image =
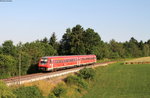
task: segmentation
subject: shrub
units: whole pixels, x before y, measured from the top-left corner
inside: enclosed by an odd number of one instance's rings
[[[16,98],[16,97],[12,92],[5,84],[5,82],[4,84],[1,80],[0,83],[0,98]]]
[[[65,94],[66,92],[66,88],[65,90],[64,85],[58,85],[57,87],[53,89],[52,93],[57,97],[59,97]],[[49,97],[54,98],[55,98],[51,93]]]
[[[48,97],[49,98],[56,98],[56,96],[52,93],[50,93]]]
[[[29,86],[31,87],[21,87],[15,90],[14,92],[17,96],[17,98],[43,98],[43,97],[41,93],[41,92],[38,87],[34,86]]]
[[[71,85],[76,85],[83,88],[87,88],[88,86],[88,85],[84,80],[79,77],[75,76],[68,76],[65,80],[66,84]]]
[[[88,80],[93,79],[94,79],[95,74],[95,70],[91,68],[85,68],[81,70],[80,69],[78,76],[84,79],[90,79]]]

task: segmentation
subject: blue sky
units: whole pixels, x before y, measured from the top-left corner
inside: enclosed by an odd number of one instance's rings
[[[19,41],[24,42],[29,42],[44,38],[45,36],[50,37],[52,32],[56,32],[57,39],[60,40],[62,36],[65,32],[68,27],[72,28],[73,27],[78,24],[79,24],[85,28],[83,29],[92,28],[101,35],[101,39],[108,42],[112,39],[123,42],[128,40],[132,37],[136,38],[139,42],[140,40],[147,41],[150,37],[150,0],[12,0],[12,2],[0,2],[0,44],[7,40],[12,40],[16,45]]]

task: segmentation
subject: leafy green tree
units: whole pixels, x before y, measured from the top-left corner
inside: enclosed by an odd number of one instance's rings
[[[82,26],[78,25],[77,25],[71,29],[69,28],[67,29],[65,34],[64,34],[62,39],[60,43],[60,54],[67,55],[76,55],[91,54],[95,54],[100,56],[97,57],[101,57],[100,54],[102,45],[102,42],[100,37],[93,29],[89,28],[85,30],[84,30]]]
[[[127,40],[124,44],[125,52],[128,57],[138,57],[142,56],[142,52],[140,47],[139,49],[139,44],[137,40],[132,37],[129,41],[128,43]]]
[[[61,54],[70,55],[76,55],[85,54],[85,49],[83,39],[83,35],[84,29],[79,25],[77,25],[71,29],[67,29],[65,35],[64,33],[63,37],[61,41],[61,44],[60,49],[62,49],[61,52]]]
[[[142,50],[141,52],[138,46],[138,41],[132,37],[129,42],[129,50],[133,58],[134,57],[140,57],[142,54]]]
[[[89,28],[88,29],[87,28],[83,34],[83,40],[85,48],[86,55],[87,54],[93,54],[93,51],[95,51],[95,47],[99,47],[100,48],[102,43],[101,40],[100,35],[99,37],[98,33],[96,33],[93,29]]]
[[[47,44],[43,44],[44,48],[43,52],[44,50],[44,55],[47,56],[53,56],[57,54],[57,50],[52,47],[51,45]]]
[[[23,59],[27,59],[29,60],[23,63],[27,64],[23,66],[27,66],[25,67],[28,68],[28,71],[27,73],[34,73],[38,71],[37,68],[38,70],[38,65],[37,67],[39,59],[44,56],[49,56],[54,55],[56,54],[56,50],[55,49],[54,50],[52,46],[47,43],[39,42],[41,41],[37,41],[35,42],[27,43],[22,46],[22,52],[24,52],[24,56],[26,53],[26,58]],[[28,65],[30,62],[30,66],[28,67]]]
[[[112,52],[111,51],[112,58],[118,58],[122,57],[123,59],[125,52],[125,50],[122,43],[119,43],[114,40],[113,38],[110,42],[110,48]]]
[[[140,41],[138,44],[139,49],[142,50],[144,45],[143,41]]]
[[[41,42],[46,43],[47,45],[48,41],[47,37],[46,36]]]
[[[138,41],[133,37],[130,37],[132,38],[128,41],[131,43],[135,43],[134,44],[138,45]]]
[[[4,78],[14,76],[17,74],[16,61],[14,58],[14,57],[7,55],[0,54],[0,69],[1,67],[0,73],[1,77],[0,78]]]
[[[31,64],[37,64],[38,61],[40,57],[45,56],[45,50],[44,52],[45,49],[44,44],[40,42],[30,42],[32,43],[27,43],[22,46],[22,51],[27,53],[27,54],[31,56]]]
[[[143,56],[149,56],[150,52],[150,48],[148,44],[144,44],[143,47],[142,52]]]
[[[2,47],[0,45],[0,54],[2,54]]]
[[[149,47],[149,52],[150,50],[150,39],[146,42],[144,43],[147,44]],[[148,55],[150,56],[150,51]]]
[[[76,25],[76,26],[72,28],[71,41],[70,43],[71,49],[70,48],[71,54],[79,55],[82,54],[85,54],[85,49],[83,39],[83,34],[84,30],[83,27],[79,26],[81,25]]]
[[[49,40],[49,44],[55,49],[58,49],[58,43],[56,38],[55,31],[51,36]]]
[[[69,27],[66,31],[66,32],[63,36],[61,42],[60,40],[59,54],[63,55],[67,55],[71,54],[71,49],[70,51],[71,47],[71,44],[70,46],[71,40],[71,30]]]
[[[147,42],[144,42],[149,45],[150,45],[150,38]]]
[[[59,43],[58,43],[56,38],[55,31],[51,36],[49,40],[49,45],[53,47],[56,51],[57,53],[55,54],[58,54],[59,48]]]
[[[16,48],[13,44],[13,41],[9,40],[5,41],[2,45],[2,50],[3,54],[8,55],[15,56],[17,51],[16,52]]]
[[[25,52],[21,52],[21,75],[24,75],[27,74],[27,72],[31,65],[33,65],[31,64],[31,56]],[[19,64],[17,64],[18,65],[18,69],[19,69]],[[19,60],[19,59],[18,60]],[[18,61],[19,62],[19,61]],[[19,73],[19,72],[18,73]]]
[[[104,58],[110,58],[110,55],[111,51],[109,46],[108,43],[104,43],[102,47],[101,54],[103,59]]]

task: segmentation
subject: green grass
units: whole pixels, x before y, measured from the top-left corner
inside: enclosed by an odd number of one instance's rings
[[[124,65],[119,63],[117,64],[113,64],[109,66],[105,67],[100,67],[96,69],[97,72],[96,76],[96,80],[92,82],[90,89],[89,87],[88,92],[87,94],[82,97],[85,98],[150,98],[150,64],[146,64],[130,65]]]

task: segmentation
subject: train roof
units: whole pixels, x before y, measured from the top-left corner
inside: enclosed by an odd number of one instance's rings
[[[46,56],[41,58],[61,58],[59,57],[64,58],[75,57],[79,57],[92,56],[96,56],[94,55],[68,55],[64,56]]]

